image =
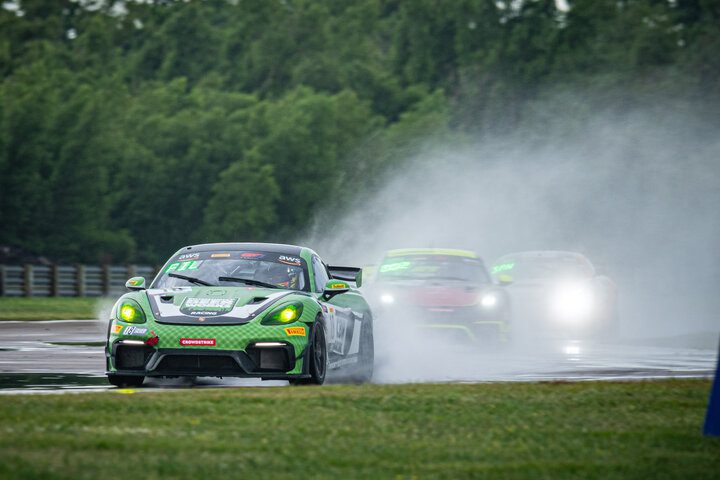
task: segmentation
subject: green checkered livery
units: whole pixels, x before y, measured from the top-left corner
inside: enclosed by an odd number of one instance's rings
[[[150,305],[146,292],[133,292],[125,295],[119,299],[112,311],[108,347],[118,340],[126,339],[135,340],[145,340],[155,335],[160,339],[155,348],[164,349],[172,348],[222,350],[245,350],[250,343],[260,342],[281,341],[293,345],[297,360],[295,368],[287,373],[298,374],[302,372],[302,360],[301,355],[306,347],[311,326],[320,310],[319,305],[311,297],[296,295],[283,298],[277,302],[277,306],[290,301],[301,301],[304,307],[303,312],[297,321],[281,325],[262,325],[261,320],[273,310],[274,306],[267,309],[256,318],[244,325],[180,325],[160,323],[152,318]],[[130,298],[139,303],[147,317],[147,321],[141,324],[125,322],[117,319],[117,310],[124,300]],[[180,338],[211,338],[216,340],[216,346],[181,346]],[[127,326],[148,329],[144,335],[124,335]],[[294,327],[304,327],[305,335],[288,335],[285,330]],[[115,333],[115,326],[123,328],[119,333]],[[111,365],[110,371],[114,371],[115,366]],[[179,297],[180,304],[185,297]]]

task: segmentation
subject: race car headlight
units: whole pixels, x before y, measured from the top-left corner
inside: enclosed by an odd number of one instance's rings
[[[497,294],[493,293],[488,293],[481,296],[480,300],[480,304],[483,308],[490,309],[496,307],[499,301]]]
[[[381,303],[388,305],[394,303],[395,299],[393,295],[387,293],[381,295],[380,298]]]
[[[568,284],[559,286],[555,291],[551,299],[551,307],[552,311],[561,321],[573,321],[584,320],[592,311],[594,307],[593,292],[586,285]]]
[[[303,308],[302,303],[298,302],[294,302],[292,303],[284,304],[277,307],[270,311],[263,319],[261,323],[265,325],[281,325],[291,323],[299,319],[302,314]]]
[[[118,308],[116,318],[121,321],[129,323],[146,323],[146,317],[142,309],[138,303],[131,299],[125,299]]]

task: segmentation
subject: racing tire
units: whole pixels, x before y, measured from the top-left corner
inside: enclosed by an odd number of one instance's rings
[[[356,371],[350,378],[351,381],[357,383],[369,383],[372,379],[374,371],[374,337],[372,329],[372,319],[365,324],[361,330],[360,347],[358,366]]]
[[[296,379],[289,380],[290,385],[322,385],[326,377],[328,366],[327,344],[326,343],[325,330],[323,322],[318,318],[314,323],[311,330],[310,338],[306,360],[309,362],[309,368],[310,378]]]
[[[144,381],[145,377],[141,376],[117,375],[112,374],[107,376],[109,383],[115,386],[120,388],[129,387],[138,387],[142,385]]]

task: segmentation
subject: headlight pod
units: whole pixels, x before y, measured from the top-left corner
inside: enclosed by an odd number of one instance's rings
[[[301,302],[293,302],[291,303],[286,303],[278,306],[273,309],[261,319],[261,324],[266,325],[282,325],[291,323],[298,320],[302,316],[303,306]]]
[[[557,287],[552,295],[550,308],[553,314],[560,320],[566,322],[574,322],[586,320],[593,310],[595,305],[595,301],[592,290],[589,286],[581,284],[565,284]]]
[[[485,293],[480,298],[480,304],[483,308],[488,309],[493,309],[498,305],[499,301],[498,294],[496,293]]]
[[[385,293],[380,296],[380,299],[381,303],[388,305],[392,304],[396,301],[393,295],[388,293]]]
[[[129,323],[146,323],[146,316],[138,303],[131,299],[125,299],[119,306],[116,316],[117,320]]]

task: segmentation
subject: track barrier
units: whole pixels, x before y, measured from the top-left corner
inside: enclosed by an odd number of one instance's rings
[[[140,265],[45,265],[25,264],[27,265],[0,265],[0,296],[19,297],[58,297],[63,296],[88,297],[118,295],[126,292],[125,283],[128,278],[135,276],[144,276],[149,283],[157,271],[156,267]]]

